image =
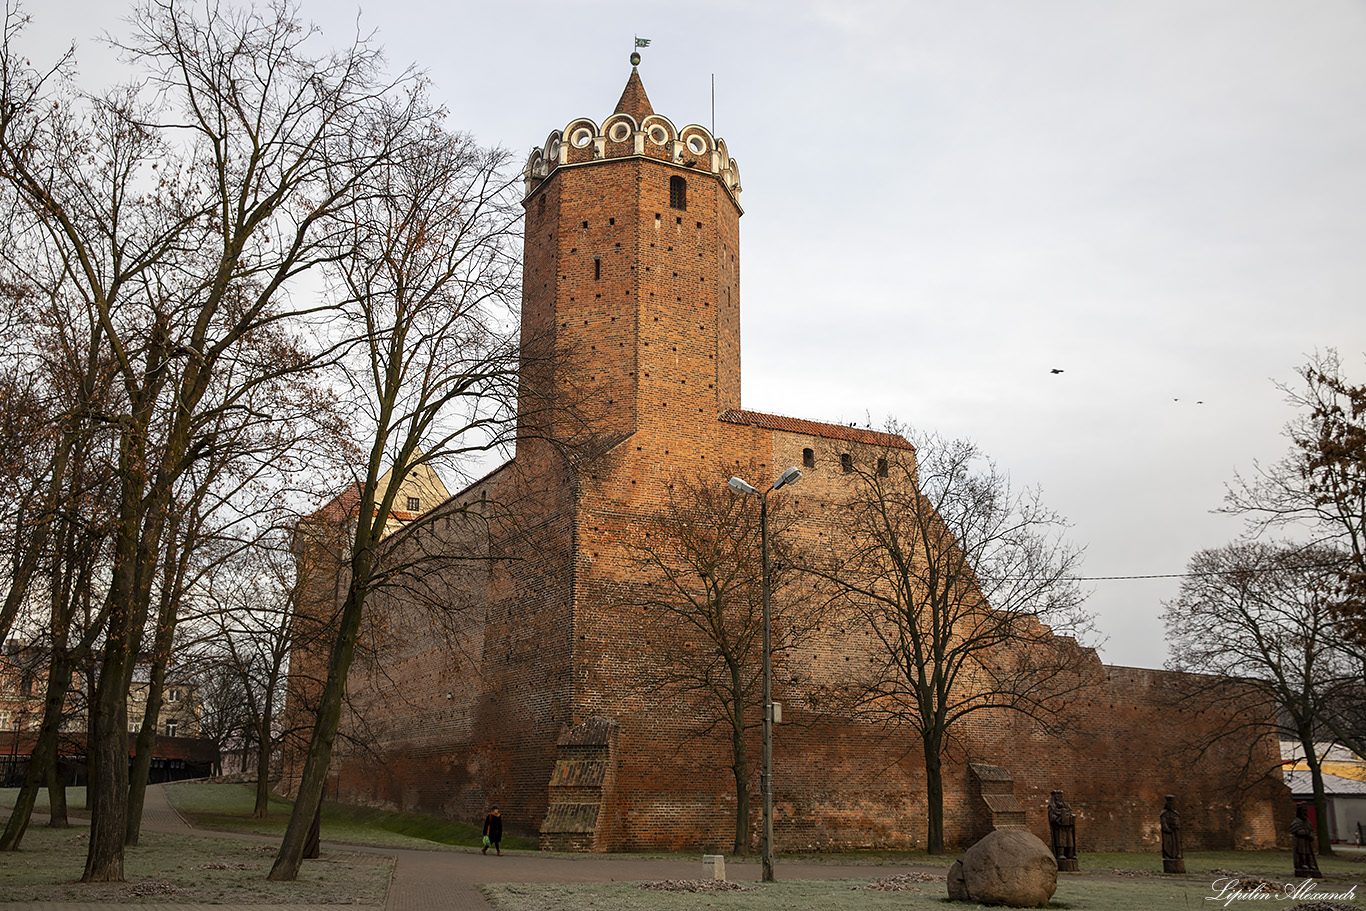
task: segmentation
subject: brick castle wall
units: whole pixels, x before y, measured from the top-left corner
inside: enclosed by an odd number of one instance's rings
[[[355,800],[476,822],[497,802],[511,831],[534,836],[546,814],[558,745],[567,733],[594,717],[614,724],[611,775],[603,778],[595,837],[575,842],[607,850],[696,849],[730,851],[736,799],[724,733],[708,729],[705,705],[647,685],[667,655],[662,637],[681,636],[640,611],[639,566],[626,543],[663,510],[669,483],[739,473],[758,486],[812,453],[800,486],[777,494],[795,514],[789,533],[806,553],[837,554],[844,543],[837,516],[850,488],[840,457],[886,439],[864,431],[735,411],[740,405],[738,174],[722,143],[695,126],[679,131],[644,103],[596,124],[575,120],[529,162],[522,339],[554,346],[555,368],[529,360],[526,376],[592,403],[601,451],[571,463],[534,437],[526,416],[515,459],[447,504],[453,514],[401,546],[422,572],[374,599],[368,657],[352,672],[347,730],[361,746],[340,746],[334,764],[341,794]],[[1180,675],[1102,666],[1093,654],[1079,656],[1094,684],[1074,705],[1070,737],[1047,736],[1022,718],[997,713],[974,716],[951,746],[945,773],[946,838],[959,845],[970,835],[969,761],[988,762],[1009,770],[1035,833],[1047,838],[1047,792],[1060,787],[1078,813],[1082,849],[1151,849],[1164,793],[1177,794],[1190,848],[1270,846],[1291,817],[1272,738],[1227,744],[1197,757],[1191,748],[1218,721],[1169,704]],[[821,700],[867,660],[872,637],[850,617],[835,615],[798,648],[775,658],[775,698],[786,707],[775,737],[775,832],[780,850],[925,845],[925,770],[916,735],[843,716]],[[751,829],[758,844],[758,726],[750,738]],[[337,581],[317,572],[313,611],[325,616]],[[1256,785],[1240,779],[1241,755],[1253,755]],[[686,207],[678,206],[676,177],[686,181]],[[478,522],[459,514],[479,504]]]

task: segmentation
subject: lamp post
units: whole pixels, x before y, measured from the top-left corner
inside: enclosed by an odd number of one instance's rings
[[[5,786],[9,787],[13,786],[14,772],[17,762],[17,749],[20,720],[16,714],[13,725],[11,752],[5,778]]]
[[[736,494],[747,495],[759,494],[761,499],[762,606],[762,652],[763,704],[761,792],[763,815],[762,881],[769,882],[774,881],[772,843],[773,839],[772,778],[772,731],[774,720],[774,710],[772,696],[770,595],[770,567],[767,524],[767,497],[769,493],[799,480],[802,474],[799,468],[790,467],[781,474],[768,489],[762,492],[739,477],[732,477],[727,484]]]
[[[11,750],[11,754],[9,758],[9,765],[6,775],[6,786],[13,787],[15,782],[23,782],[16,774],[17,764],[17,753],[20,729],[24,724],[25,715],[28,713],[26,708],[20,708],[14,717]]]

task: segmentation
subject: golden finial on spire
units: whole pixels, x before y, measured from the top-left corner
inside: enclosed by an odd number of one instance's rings
[[[634,48],[648,47],[651,43],[651,39],[636,36],[634,39]],[[634,68],[641,62],[641,55],[634,49],[629,59]]]

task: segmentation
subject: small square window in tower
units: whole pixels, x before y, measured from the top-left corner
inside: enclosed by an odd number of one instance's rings
[[[804,447],[802,459],[804,467],[811,468],[815,465],[813,449]]]
[[[841,465],[843,473],[851,473],[853,469],[851,456],[848,452],[841,454]]]
[[[877,464],[877,473],[879,477],[888,477],[889,473],[889,468],[887,458],[879,458]]]
[[[670,179],[670,207],[675,209],[686,210],[687,206],[687,184],[686,179],[680,176],[672,176]]]
[[[407,511],[412,512],[416,512],[420,511],[420,498],[411,496],[406,498],[407,504]]]

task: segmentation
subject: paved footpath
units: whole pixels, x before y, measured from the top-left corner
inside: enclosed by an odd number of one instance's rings
[[[395,857],[396,863],[383,911],[493,911],[477,886],[481,883],[560,883],[696,879],[702,875],[700,855],[655,859],[608,855],[548,855],[537,852],[507,851],[503,856],[485,855],[473,850],[415,850],[339,845],[324,841],[322,849],[374,853]],[[913,868],[896,866],[852,866],[780,862],[776,874],[783,879],[868,878],[890,876]],[[167,801],[162,786],[148,786],[143,815],[144,830],[177,833],[195,832]],[[158,901],[144,906],[159,911],[317,911],[322,905],[200,905]],[[119,906],[99,903],[5,902],[0,896],[0,911],[105,911]],[[727,858],[727,878],[736,881],[759,881],[761,866],[756,862],[740,862]],[[265,841],[275,841],[258,836],[200,830],[205,835]]]

